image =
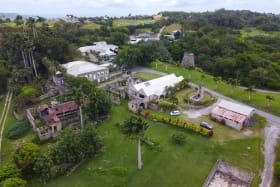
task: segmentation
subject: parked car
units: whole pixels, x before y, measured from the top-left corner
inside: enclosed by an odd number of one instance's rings
[[[176,110],[175,111],[171,111],[170,114],[171,116],[175,116],[180,115],[180,111]]]
[[[207,129],[212,130],[213,130],[213,126],[208,123],[203,121],[203,122],[200,123],[200,126]]]

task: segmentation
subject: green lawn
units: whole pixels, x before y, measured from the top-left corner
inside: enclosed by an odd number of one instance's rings
[[[224,81],[217,83],[213,80],[213,76],[200,72],[196,70],[189,70],[184,68],[169,64],[167,65],[162,63],[162,64],[157,63],[157,67],[156,68],[156,63],[152,63],[151,66],[153,69],[168,73],[174,73],[178,75],[181,75],[188,79],[192,82],[199,84],[201,83],[205,85],[207,88],[212,89],[220,93],[253,106],[274,114],[280,116],[280,94],[276,94],[256,92],[251,93],[251,98],[250,101],[248,97],[250,93],[243,89],[234,87],[233,86],[228,84]],[[268,107],[266,98],[267,94],[273,96],[274,100],[274,101],[271,102],[269,107]],[[204,78],[201,77],[201,75],[204,75]]]
[[[263,138],[259,136],[253,136],[249,138],[242,133],[221,125],[215,124],[216,134],[211,138],[204,137],[184,130],[159,123],[148,121],[150,126],[145,135],[159,142],[160,149],[152,149],[146,145],[142,144],[143,168],[140,172],[137,169],[137,143],[133,140],[126,140],[115,124],[122,121],[131,114],[127,109],[127,103],[122,106],[114,106],[111,113],[111,117],[98,126],[99,133],[103,138],[105,149],[104,153],[82,164],[72,175],[59,177],[44,185],[45,186],[72,187],[85,186],[131,186],[135,187],[140,186],[201,186],[217,159],[223,159],[243,168],[248,169],[258,174],[263,165],[263,156],[260,149]],[[187,137],[187,143],[183,146],[178,146],[171,143],[171,135],[177,132],[183,132]],[[41,186],[40,182],[32,181],[28,186],[34,187]],[[260,178],[256,177],[252,186],[258,186]]]
[[[97,23],[85,22],[86,23],[82,24],[81,29],[91,30],[95,30],[100,28],[100,25],[96,24]]]
[[[169,25],[164,29],[163,34],[171,34],[172,31],[177,30],[179,30],[183,27],[179,24],[176,23]]]
[[[120,27],[132,25],[139,25],[148,24],[152,24],[156,21],[152,19],[144,19],[140,20],[130,19],[115,19],[113,22],[113,26],[116,27]]]
[[[136,72],[138,73],[134,73],[133,76],[141,78],[145,80],[150,80],[161,77],[160,75],[146,72]]]
[[[14,117],[13,113],[14,103],[12,102],[10,107],[8,116],[6,121],[5,126],[3,133],[2,142],[1,163],[1,165],[12,161],[12,154],[18,146],[24,142],[28,141],[32,141],[30,140],[35,137],[35,135],[31,129],[30,130],[24,137],[17,140],[11,140],[7,138],[7,132],[9,128],[10,127],[14,124],[18,122],[20,122]]]
[[[249,28],[245,28],[240,30],[242,38],[243,37],[248,37],[263,36],[271,36],[280,37],[280,33],[279,31],[275,32],[267,32],[251,27]]]

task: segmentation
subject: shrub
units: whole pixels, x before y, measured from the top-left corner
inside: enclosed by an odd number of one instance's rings
[[[280,179],[280,162],[276,162],[275,165],[275,172],[274,170],[275,175],[279,178],[277,179]]]
[[[175,133],[177,134],[173,134],[171,138],[172,138],[172,142],[175,144],[179,145],[183,145],[185,142],[186,136],[184,134],[180,133]]]
[[[25,122],[21,123],[17,123],[12,126],[8,129],[7,136],[10,139],[16,139],[22,137],[30,128],[30,124],[29,126],[28,122]]]
[[[20,178],[16,177],[14,178],[9,178],[4,181],[3,182],[1,186],[4,187],[25,187],[27,183],[26,181]]]
[[[176,109],[176,105],[175,104],[164,101],[162,101],[159,103],[159,107],[163,109],[164,111],[168,111],[175,110]]]
[[[199,133],[205,136],[213,136],[214,132],[215,131],[211,130],[201,127],[200,126],[184,120],[182,119],[177,118],[163,117],[163,116],[152,113],[151,112],[149,116],[153,121],[157,121],[168,124],[182,128],[188,129],[197,133]],[[141,112],[140,115],[145,116],[145,112]]]

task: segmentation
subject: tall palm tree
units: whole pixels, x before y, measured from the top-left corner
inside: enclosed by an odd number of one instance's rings
[[[254,85],[249,85],[247,89],[245,90],[249,92],[248,99],[250,102],[251,98],[251,93],[255,91],[254,88],[255,88]]]
[[[130,116],[123,122],[122,127],[122,132],[129,137],[136,138],[138,139],[138,168],[139,170],[142,168],[143,162],[142,164],[141,153],[141,139],[149,126],[148,123],[141,119],[143,118],[140,117]]]

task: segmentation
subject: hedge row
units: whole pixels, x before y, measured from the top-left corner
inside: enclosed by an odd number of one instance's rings
[[[10,127],[7,132],[7,137],[10,139],[16,139],[22,137],[30,128],[30,126],[28,122],[20,122],[22,123],[17,123]]]
[[[201,134],[205,136],[213,136],[214,132],[213,130],[210,130],[202,127],[198,125],[192,123],[188,121],[186,121],[182,119],[177,118],[165,117],[160,115],[142,111],[141,113],[140,111],[140,115],[142,115],[142,116],[157,120],[157,121],[161,122],[175,126],[182,128],[188,129],[193,131],[194,132]]]

